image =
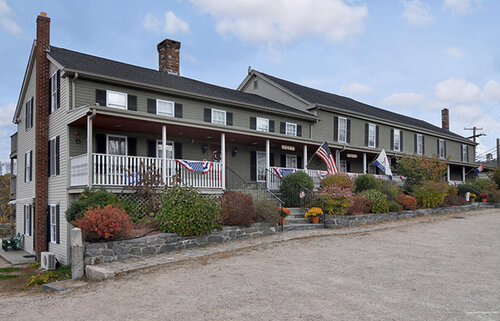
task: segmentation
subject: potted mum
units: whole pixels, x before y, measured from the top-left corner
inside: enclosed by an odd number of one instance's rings
[[[472,204],[475,200],[477,198],[476,194],[472,193],[471,192],[470,196],[469,200],[470,198],[470,203]]]
[[[321,208],[317,207],[313,207],[309,209],[309,210],[304,216],[306,220],[311,219],[312,224],[318,224],[320,216],[323,215],[323,212]]]
[[[482,193],[479,195],[479,199],[484,203],[488,202],[487,201],[487,199],[489,195],[486,193]]]

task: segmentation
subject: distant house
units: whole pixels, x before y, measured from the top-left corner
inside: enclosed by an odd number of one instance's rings
[[[206,193],[221,193],[237,181],[260,183],[272,190],[279,188],[280,179],[276,174],[276,168],[302,169],[319,182],[318,172],[327,168],[313,153],[326,140],[335,154],[339,169],[353,174],[378,172],[370,163],[384,147],[391,159],[404,154],[437,155],[442,159],[449,158],[449,181],[461,181],[474,166],[475,143],[449,131],[448,110],[444,108],[442,127],[361,103],[349,98],[305,87],[252,69],[237,90],[216,86],[179,75],[180,42],[166,39],[158,44],[159,70],[153,70],[52,46],[49,41],[50,20],[43,12],[37,19],[37,37],[33,44],[14,118],[19,130],[13,137],[12,156],[18,167],[16,179],[15,204],[18,232],[25,234],[23,247],[26,251],[38,254],[47,250],[54,252],[61,263],[69,263],[69,225],[64,215],[69,203],[78,197],[84,187],[97,187],[119,192],[127,185],[132,183],[145,164],[157,169],[167,186],[175,180],[195,187]],[[199,161],[208,161],[210,170],[205,174],[190,171],[184,164],[199,165]]]

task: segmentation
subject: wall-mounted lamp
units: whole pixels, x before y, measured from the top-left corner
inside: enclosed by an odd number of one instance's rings
[[[208,145],[207,143],[203,143],[202,146],[202,154],[205,154],[208,150]]]
[[[237,155],[238,151],[237,147],[235,147],[232,151],[232,157],[235,157]]]

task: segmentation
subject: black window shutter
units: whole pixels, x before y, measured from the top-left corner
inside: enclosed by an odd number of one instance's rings
[[[26,230],[26,226],[24,225],[26,225],[27,211],[27,205],[24,205],[24,219],[23,223],[24,227],[24,233],[22,234],[25,234],[27,229]]]
[[[174,108],[174,116],[177,118],[183,118],[183,105],[180,103],[175,103]]]
[[[101,106],[107,106],[106,97],[106,91],[104,90],[96,89],[96,103],[100,105]]]
[[[204,121],[207,122],[211,122],[211,109],[208,108],[204,108]]]
[[[403,152],[403,132],[404,131],[400,130],[400,151]]]
[[[29,128],[30,121],[29,118],[29,107],[30,109],[29,104],[30,106],[29,100],[28,103],[25,104],[25,126],[26,132]]]
[[[447,155],[447,147],[446,140],[444,140],[444,156],[446,159]]]
[[[147,139],[147,156],[150,157],[157,157],[156,151],[157,152],[156,144],[157,144],[156,140]]]
[[[417,154],[417,134],[414,134],[414,153]]]
[[[334,133],[333,138],[334,136],[334,141],[338,142],[338,119],[340,119],[336,116],[334,116],[334,126],[333,131]]]
[[[302,165],[303,161],[302,160],[302,156],[297,156],[297,168],[302,169],[303,167],[303,163]]]
[[[394,150],[394,129],[391,129],[390,132],[390,142],[391,150]]]
[[[350,138],[351,134],[350,136],[351,130],[351,120],[349,119],[347,119],[347,144],[350,144]]]
[[[51,168],[52,163],[51,158],[52,155],[51,150],[51,146],[52,142],[50,139],[48,142],[48,177],[50,177],[52,173],[52,168]]]
[[[250,129],[251,129],[255,130],[256,128],[256,117],[250,117]]]
[[[58,70],[57,73],[57,80],[56,78],[57,86],[57,99],[56,108],[57,110],[60,106],[60,70]]]
[[[297,136],[300,137],[302,136],[302,125],[297,125]]]
[[[158,113],[157,112],[156,110],[157,108],[156,103],[156,99],[152,99],[148,98],[147,101],[147,113],[154,114]]]
[[[269,132],[274,132],[275,130],[275,124],[274,120],[269,120]]]
[[[286,123],[284,122],[280,122],[280,134],[285,134],[286,132]]]
[[[365,123],[365,146],[368,146],[369,141],[367,140],[369,140],[368,135],[369,137],[369,124],[367,123]]]
[[[104,154],[106,154],[107,150],[106,145],[106,135],[102,134],[96,134],[96,149],[97,153]]]
[[[440,143],[439,145],[440,140],[438,138],[437,140],[437,154],[439,158],[440,156],[440,145],[439,147]]]
[[[51,239],[51,232],[50,234],[51,226],[51,207],[52,206],[48,205],[46,211],[46,231],[47,231],[46,236],[46,242],[49,243],[50,243]]]
[[[270,166],[275,166],[274,155],[274,153],[270,153]]]
[[[60,205],[56,205],[56,244],[60,244]]]
[[[464,157],[463,156],[465,148],[465,146],[463,145],[461,145],[461,161],[464,161]]]
[[[127,106],[128,110],[135,111],[137,111],[137,96],[133,95],[127,95],[127,101],[128,99]]]
[[[231,126],[233,126],[233,113],[231,112],[227,112],[226,115],[226,125]]]
[[[281,154],[280,157],[280,167],[286,167],[286,156],[285,154]]]
[[[56,138],[55,145],[56,143],[55,149],[56,170],[56,175],[59,175],[60,173],[60,136],[57,136]]]
[[[379,146],[379,127],[380,126],[376,125],[376,148],[380,147]]]
[[[34,127],[33,126],[34,116],[34,97],[32,97],[30,101],[30,128]]]
[[[350,173],[350,161],[346,161],[346,172]]]
[[[250,151],[250,180],[252,181],[256,181],[256,152],[254,151]]]
[[[128,155],[131,156],[137,156],[137,138],[133,137],[128,137],[127,139],[127,143]]]
[[[422,135],[422,153],[424,156],[425,152],[425,136]]]
[[[174,142],[174,158],[177,159],[182,159],[182,143],[180,142]]]

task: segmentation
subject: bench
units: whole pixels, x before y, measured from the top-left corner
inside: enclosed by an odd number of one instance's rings
[[[18,245],[21,240],[22,240],[23,237],[24,236],[19,233],[17,233],[17,234],[14,238],[2,240],[2,248],[7,252],[9,247],[10,247],[15,250],[19,250]]]

